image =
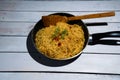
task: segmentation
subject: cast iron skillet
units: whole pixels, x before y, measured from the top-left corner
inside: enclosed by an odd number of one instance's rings
[[[82,52],[88,43],[89,38],[89,34],[86,24],[81,20],[75,20],[73,21],[69,21],[68,24],[77,24],[81,26],[84,32],[85,40],[84,46],[82,51],[81,51],[76,55],[75,56],[64,59],[59,59],[61,60],[68,60],[78,57]],[[42,20],[38,21],[36,25],[34,27],[32,31],[32,40],[34,44],[34,47],[37,49],[35,45],[35,36],[38,30],[44,27]],[[58,15],[65,16],[69,17],[74,16],[74,15],[66,13],[56,13],[54,14],[49,14],[52,15]],[[41,54],[40,55],[42,54],[43,55],[40,51],[37,51]],[[45,54],[44,56],[46,57]],[[58,59],[54,59],[57,60],[58,60]],[[48,56],[47,58],[49,58]]]

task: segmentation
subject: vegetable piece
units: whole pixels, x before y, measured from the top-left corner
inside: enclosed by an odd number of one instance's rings
[[[60,32],[60,28],[58,26],[55,30],[53,36],[52,34],[52,39],[54,39],[59,36]]]
[[[65,28],[61,33],[61,38],[64,39],[67,34],[68,36],[68,32]]]
[[[57,39],[57,42],[59,38],[64,39],[66,35],[67,36],[68,35],[68,31],[65,29],[62,31],[61,32],[59,27],[57,27],[54,31],[54,33],[52,35],[52,39],[55,40]]]

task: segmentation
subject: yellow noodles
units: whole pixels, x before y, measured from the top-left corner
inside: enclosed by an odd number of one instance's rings
[[[38,31],[36,35],[35,42],[36,46],[40,52],[50,58],[57,59],[64,59],[72,57],[80,52],[83,48],[84,42],[85,42],[84,33],[82,29],[79,25],[76,24],[72,25],[62,22],[58,22],[55,26],[52,25],[48,27],[43,28]]]

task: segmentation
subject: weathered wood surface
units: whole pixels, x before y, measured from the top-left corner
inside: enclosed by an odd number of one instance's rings
[[[32,79],[37,80],[49,80],[47,79],[52,80],[67,80],[65,79],[71,80],[75,80],[73,79],[78,80],[91,80],[89,79],[94,80],[119,80],[120,78],[120,76],[118,75],[106,75],[92,74],[76,74],[72,73],[74,74],[59,73],[55,74],[57,73],[41,73],[37,72],[39,73],[0,73],[0,78],[3,79],[8,80],[6,79],[13,80],[17,80],[15,79],[20,80],[27,80],[25,79],[30,80],[34,80]]]
[[[20,2],[15,1],[11,2],[12,1],[1,1],[0,4],[0,10],[4,10],[19,11],[61,11],[59,12],[66,11],[106,11],[113,10],[118,11],[120,9],[119,7],[120,1],[101,1],[103,2],[99,1],[86,1],[88,2],[84,1],[39,1],[41,2],[37,1],[18,1]]]
[[[102,12],[111,11],[115,11],[115,15],[114,17],[110,17],[95,19],[83,20],[85,23],[90,22],[88,23],[95,22],[108,22],[108,26],[88,26],[88,27],[90,34],[97,33],[107,32],[112,31],[120,31],[120,1],[63,1],[23,1],[16,1],[12,0],[12,1],[3,0],[1,1],[0,2],[0,79],[3,80],[7,79],[11,80],[15,79],[19,80],[23,79],[24,80],[28,79],[31,80],[35,79],[38,80],[38,79],[43,80],[47,79],[51,80],[55,79],[62,80],[67,80],[65,79],[74,80],[74,79],[81,80],[79,79],[86,80],[102,80],[119,80],[120,78],[120,46],[108,45],[102,45],[98,44],[93,46],[87,45],[86,49],[84,50],[82,55],[80,56],[74,61],[68,64],[61,66],[55,67],[48,66],[41,63],[36,62],[30,55],[29,51],[28,50],[28,40],[28,36],[30,32],[33,28],[36,23],[36,22],[40,20],[42,15],[46,15],[59,12],[69,13],[75,15],[79,15],[95,13]],[[120,37],[116,39],[120,40]]]
[[[41,19],[41,16],[55,13],[60,13],[62,12],[58,12],[52,11],[54,12],[50,11],[52,12],[48,11],[50,12],[22,12],[16,11],[18,12],[14,11],[10,12],[12,11],[0,11],[0,21],[6,21],[21,22],[36,22]],[[120,22],[120,20],[119,15],[120,17],[120,12],[118,11],[116,11],[115,14],[115,16],[111,17],[98,18],[90,19],[86,19],[82,21],[87,22],[98,22],[102,21],[105,22],[103,21],[108,22]],[[89,11],[85,12],[73,11],[75,12],[69,11],[71,12],[64,12],[62,13],[67,13],[75,15],[75,16],[80,15],[90,14],[97,13],[105,12],[107,11],[96,12],[98,11],[94,12],[91,11],[90,13]],[[34,16],[31,16],[32,15]]]
[[[119,68],[120,64],[119,59],[120,61],[120,55],[112,55],[102,54],[104,55],[98,54],[87,54],[83,53],[79,58],[69,64],[62,66],[54,67],[54,66],[52,67],[46,66],[42,64],[35,61],[31,57],[29,54],[30,53],[0,53],[1,56],[0,57],[1,60],[0,61],[1,67],[0,65],[0,70],[3,71],[50,71],[71,72],[78,72],[99,73],[106,73],[110,74],[108,73],[118,74],[120,73],[120,69]],[[36,54],[35,52],[34,54]]]

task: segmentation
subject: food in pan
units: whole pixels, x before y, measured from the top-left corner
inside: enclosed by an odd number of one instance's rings
[[[84,33],[81,27],[82,26],[80,26],[76,24],[70,25],[72,24],[68,24],[64,22],[59,22],[55,25],[50,25],[49,27],[45,27],[41,29],[36,33],[35,38],[35,44],[38,50],[43,54],[48,57],[53,59],[57,59],[61,60],[62,59],[66,59],[74,56],[78,54],[83,48],[85,40]]]

